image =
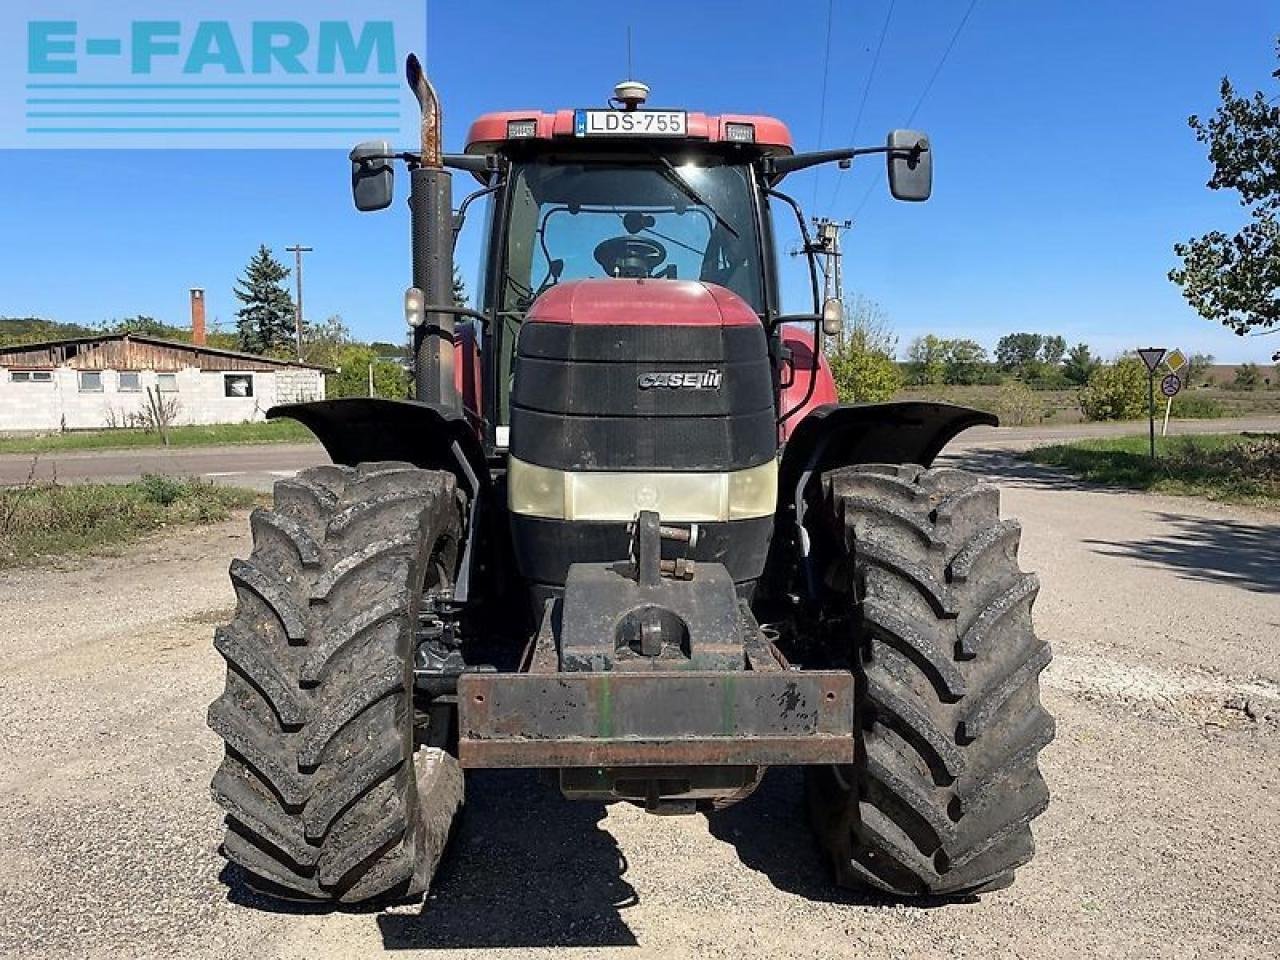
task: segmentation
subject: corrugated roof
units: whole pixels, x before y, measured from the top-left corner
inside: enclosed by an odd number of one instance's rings
[[[69,344],[90,344],[123,341],[128,341],[195,353],[205,353],[218,356],[249,361],[283,368],[288,367],[315,370],[327,373],[336,372],[329,368],[317,365],[252,354],[204,345],[200,345],[133,333],[122,333],[69,338],[0,346],[0,357],[10,354],[53,348]]]

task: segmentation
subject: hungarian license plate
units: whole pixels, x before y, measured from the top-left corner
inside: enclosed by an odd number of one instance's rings
[[[629,111],[607,110],[577,110],[575,114],[575,137],[618,137],[622,136],[680,137],[687,135],[687,116],[684,111],[664,110],[645,110]]]

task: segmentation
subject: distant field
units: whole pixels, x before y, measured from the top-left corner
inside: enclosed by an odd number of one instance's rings
[[[929,400],[957,404],[995,413],[1008,425],[1025,425],[1041,423],[1078,423],[1084,420],[1077,401],[1077,389],[1030,391],[1022,390],[1019,384],[1010,383],[997,386],[932,386],[903,388],[894,399],[905,400]]]
[[[997,386],[936,386],[903,388],[895,399],[931,400],[968,406],[996,413],[1006,426],[1079,423],[1085,421],[1078,403],[1078,388],[1026,391],[1013,383]],[[1274,387],[1243,391],[1214,386],[1185,390],[1175,398],[1171,416],[1175,419],[1204,419],[1280,415],[1280,388]],[[1157,414],[1162,417],[1166,406],[1162,397],[1157,400]]]
[[[80,431],[34,436],[0,437],[0,453],[26,454],[93,449],[126,449],[164,446],[159,433],[133,429],[116,429],[97,431]],[[168,429],[170,445],[174,447],[190,447],[229,444],[255,444],[305,442],[314,439],[306,428],[291,420],[203,426],[181,426]]]
[[[1036,463],[1062,468],[1087,481],[1158,493],[1197,495],[1222,501],[1280,508],[1280,434],[1207,434],[1157,439],[1157,461],[1149,458],[1149,438],[1141,435],[1115,438],[1083,440],[1067,444],[1039,447],[1019,455]]]

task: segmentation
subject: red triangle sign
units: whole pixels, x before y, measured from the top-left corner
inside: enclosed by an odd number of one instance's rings
[[[1166,352],[1165,348],[1144,348],[1136,351],[1144,363],[1149,373],[1154,373]]]

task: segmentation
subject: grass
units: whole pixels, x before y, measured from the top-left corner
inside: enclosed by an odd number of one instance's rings
[[[38,564],[53,557],[102,552],[130,542],[150,532],[172,527],[216,522],[229,516],[232,510],[252,506],[259,498],[253,491],[215,485],[207,481],[148,475],[139,481],[116,485],[65,485],[34,483],[0,490],[0,568]]]
[[[163,446],[163,441],[157,432],[138,429],[114,429],[95,431],[79,431],[33,436],[0,437],[0,453],[29,454],[80,450],[125,449]],[[300,424],[291,420],[199,426],[176,426],[168,429],[170,445],[175,448],[233,444],[256,444],[302,442],[313,440],[312,434]]]
[[[1039,447],[1020,454],[1026,460],[1064,469],[1086,481],[1157,493],[1201,496],[1220,501],[1280,508],[1280,434],[1209,434],[1157,439],[1158,458],[1154,463],[1149,456],[1149,439],[1145,435],[1086,440],[1067,444]]]
[[[1022,391],[1010,389],[1010,382],[1003,385],[940,385],[903,388],[894,399],[936,400],[967,406],[999,414],[1005,426],[1041,424],[1073,424],[1085,421],[1078,402],[1079,387]],[[1216,387],[1198,386],[1181,392],[1174,400],[1171,415],[1173,419],[1203,419],[1270,416],[1280,415],[1280,389],[1271,388],[1242,391]],[[1157,399],[1157,415],[1163,417],[1165,406],[1164,398]]]

